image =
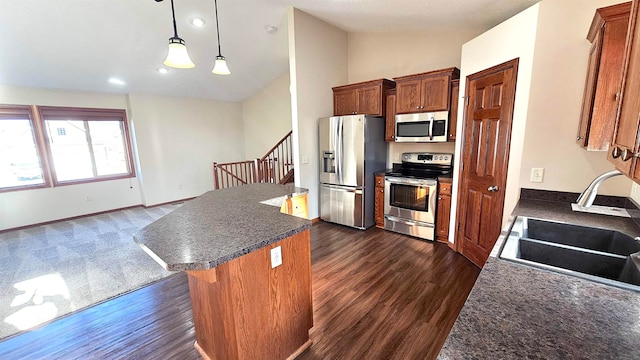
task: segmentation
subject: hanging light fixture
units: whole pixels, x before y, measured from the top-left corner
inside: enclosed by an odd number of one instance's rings
[[[175,16],[174,5],[173,0],[171,0],[172,15],[173,19],[174,36],[169,39],[169,49],[168,54],[163,63],[167,66],[177,68],[193,68],[195,65],[191,60],[188,54],[185,44],[184,40],[178,36],[176,23]]]
[[[230,71],[227,65],[225,57],[221,55],[220,39],[219,26],[218,15],[217,4],[217,0],[214,0],[215,8],[216,25],[218,45],[219,54],[216,57],[214,65],[212,72],[213,74],[222,75],[229,75]]]

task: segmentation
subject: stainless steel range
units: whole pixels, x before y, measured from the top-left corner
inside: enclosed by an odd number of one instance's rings
[[[452,173],[453,154],[445,153],[412,152],[402,154],[402,166],[385,174],[384,229],[434,241],[435,237],[434,232],[435,225],[437,190],[437,177]]]

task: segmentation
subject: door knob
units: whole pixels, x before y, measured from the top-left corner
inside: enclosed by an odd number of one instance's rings
[[[490,192],[497,192],[498,190],[498,186],[496,185],[495,185],[488,187],[487,191],[488,190]]]

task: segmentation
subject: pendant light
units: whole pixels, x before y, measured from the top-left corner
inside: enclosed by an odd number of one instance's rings
[[[217,4],[217,0],[214,0],[215,8],[216,25],[218,45],[219,54],[216,57],[214,65],[212,72],[213,74],[222,75],[229,75],[230,71],[227,65],[225,57],[221,55],[220,38],[219,26],[218,15]]]
[[[175,16],[174,5],[173,0],[171,0],[172,15],[173,19],[174,36],[169,39],[169,49],[168,54],[164,62],[165,65],[170,67],[177,68],[193,68],[195,65],[191,60],[188,54],[185,44],[184,40],[178,36],[176,23]]]

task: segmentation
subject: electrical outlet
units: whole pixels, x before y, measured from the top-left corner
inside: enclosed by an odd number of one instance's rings
[[[309,157],[307,156],[302,156],[302,163],[304,164],[308,164],[309,162]]]
[[[90,194],[86,194],[85,197],[85,201],[91,201],[92,199]]]
[[[180,190],[184,189],[183,188],[183,184],[182,183],[178,183],[177,188]]]
[[[530,181],[533,182],[541,183],[543,182],[544,174],[544,168],[532,168],[531,172],[531,176]]]
[[[282,260],[281,245],[270,250],[271,256],[271,267],[274,268],[281,265],[282,264]]]

